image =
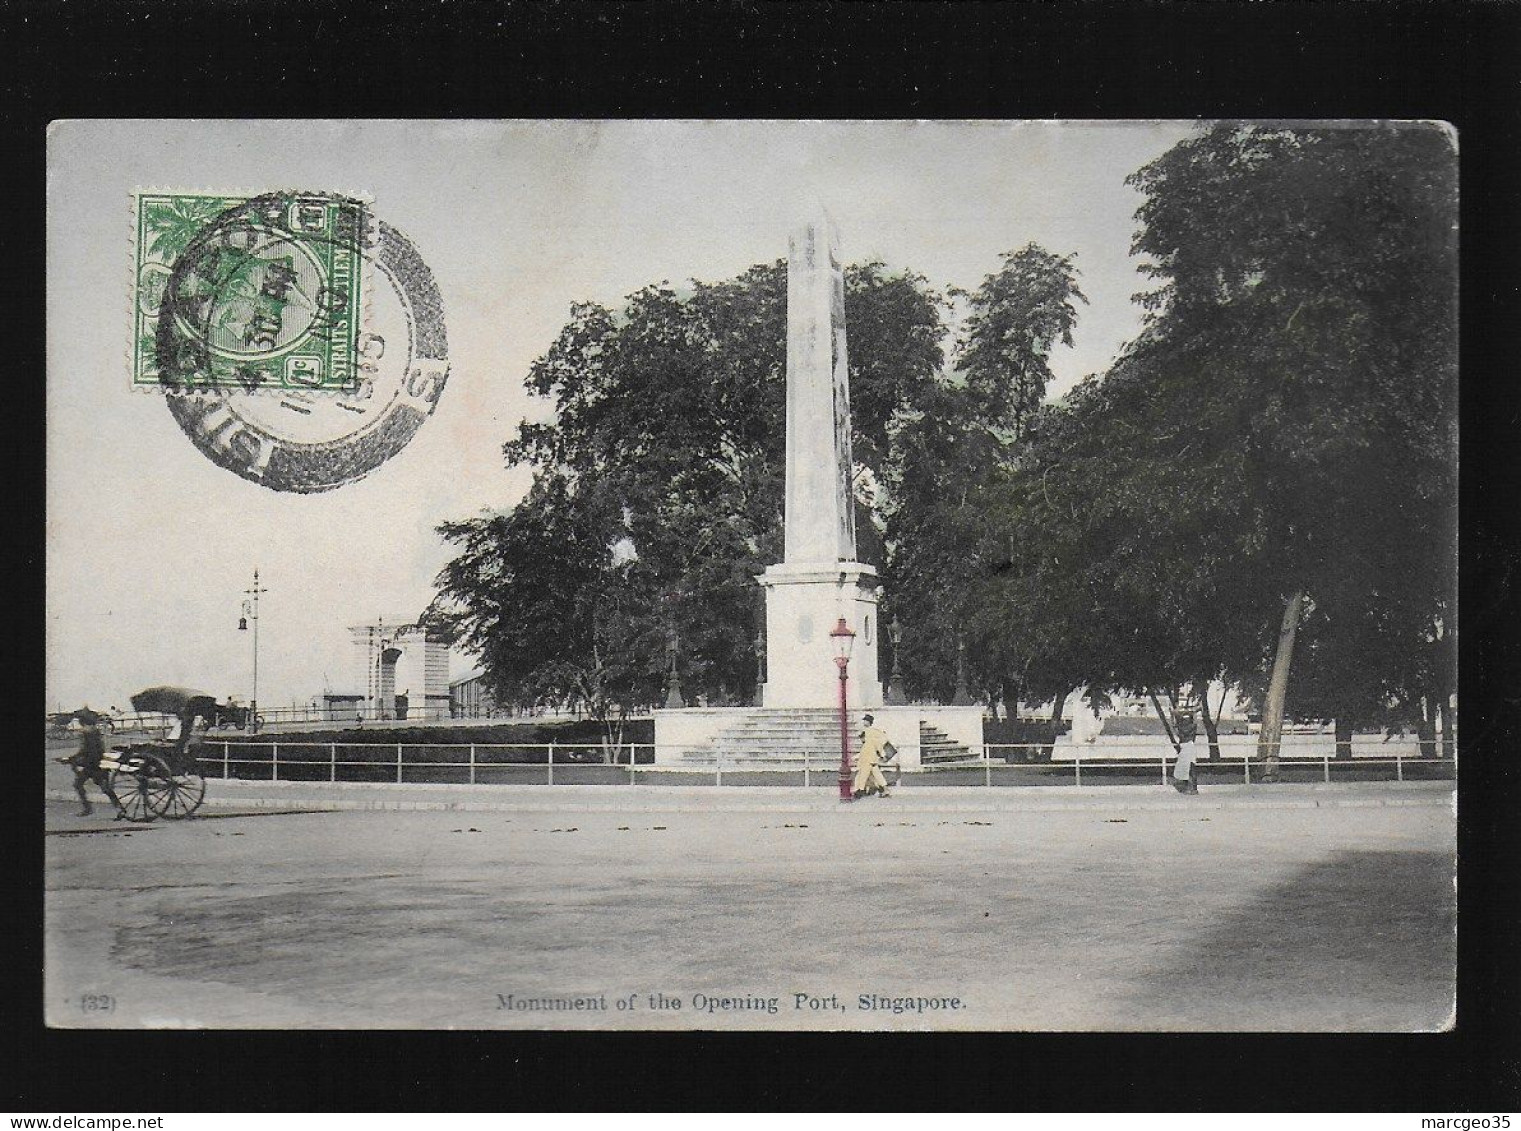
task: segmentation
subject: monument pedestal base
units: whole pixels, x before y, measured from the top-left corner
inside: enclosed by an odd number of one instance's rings
[[[761,704],[765,707],[809,708],[838,707],[839,692],[835,645],[829,634],[841,616],[856,635],[848,666],[847,707],[878,707],[884,702],[878,662],[878,583],[875,568],[860,562],[812,564],[784,563],[772,566],[757,578],[766,592],[766,645],[767,669]]]

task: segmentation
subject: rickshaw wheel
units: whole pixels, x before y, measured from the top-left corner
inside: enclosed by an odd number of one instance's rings
[[[198,773],[190,772],[177,775],[172,775],[168,778],[163,807],[158,811],[166,819],[175,820],[188,818],[198,809],[204,798],[206,787],[204,778]]]
[[[149,823],[161,814],[166,801],[166,783],[171,780],[167,765],[158,756],[141,756],[141,764],[135,769],[118,769],[113,771],[110,780],[122,814],[130,821],[137,823]]]

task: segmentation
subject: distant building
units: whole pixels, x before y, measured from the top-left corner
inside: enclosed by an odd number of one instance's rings
[[[328,692],[321,696],[323,718],[327,721],[338,722],[352,722],[363,714],[364,696],[357,694],[340,694]]]
[[[449,684],[449,705],[451,718],[471,718],[486,717],[495,714],[496,706],[488,688],[484,672],[478,668]]]
[[[1117,694],[1111,697],[1110,705],[1095,714],[1083,699],[1085,689],[1080,689],[1067,700],[1067,710],[1072,722],[1071,733],[1073,743],[1093,743],[1104,730],[1108,719],[1131,719],[1149,722],[1155,719],[1155,707],[1149,694]],[[1246,703],[1237,689],[1227,687],[1218,680],[1208,684],[1209,710],[1217,725],[1227,730],[1238,724],[1244,729]],[[1179,707],[1192,710],[1199,709],[1191,694],[1185,694]],[[1161,699],[1165,710],[1168,700],[1164,695]]]

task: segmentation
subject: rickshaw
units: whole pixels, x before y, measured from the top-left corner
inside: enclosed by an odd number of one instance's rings
[[[110,772],[110,782],[123,815],[132,822],[147,823],[161,817],[171,820],[188,818],[199,808],[205,796],[206,782],[199,771],[198,756],[201,739],[196,724],[212,722],[221,710],[213,696],[179,687],[153,687],[131,697],[134,710],[166,714],[179,718],[179,733],[176,738],[113,747],[101,762]]]

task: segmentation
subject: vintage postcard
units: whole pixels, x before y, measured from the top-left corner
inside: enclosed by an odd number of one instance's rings
[[[66,121],[48,133],[46,1021],[57,1028],[1431,1032],[1455,1024],[1457,301],[1458,133],[1443,122],[943,121]]]

